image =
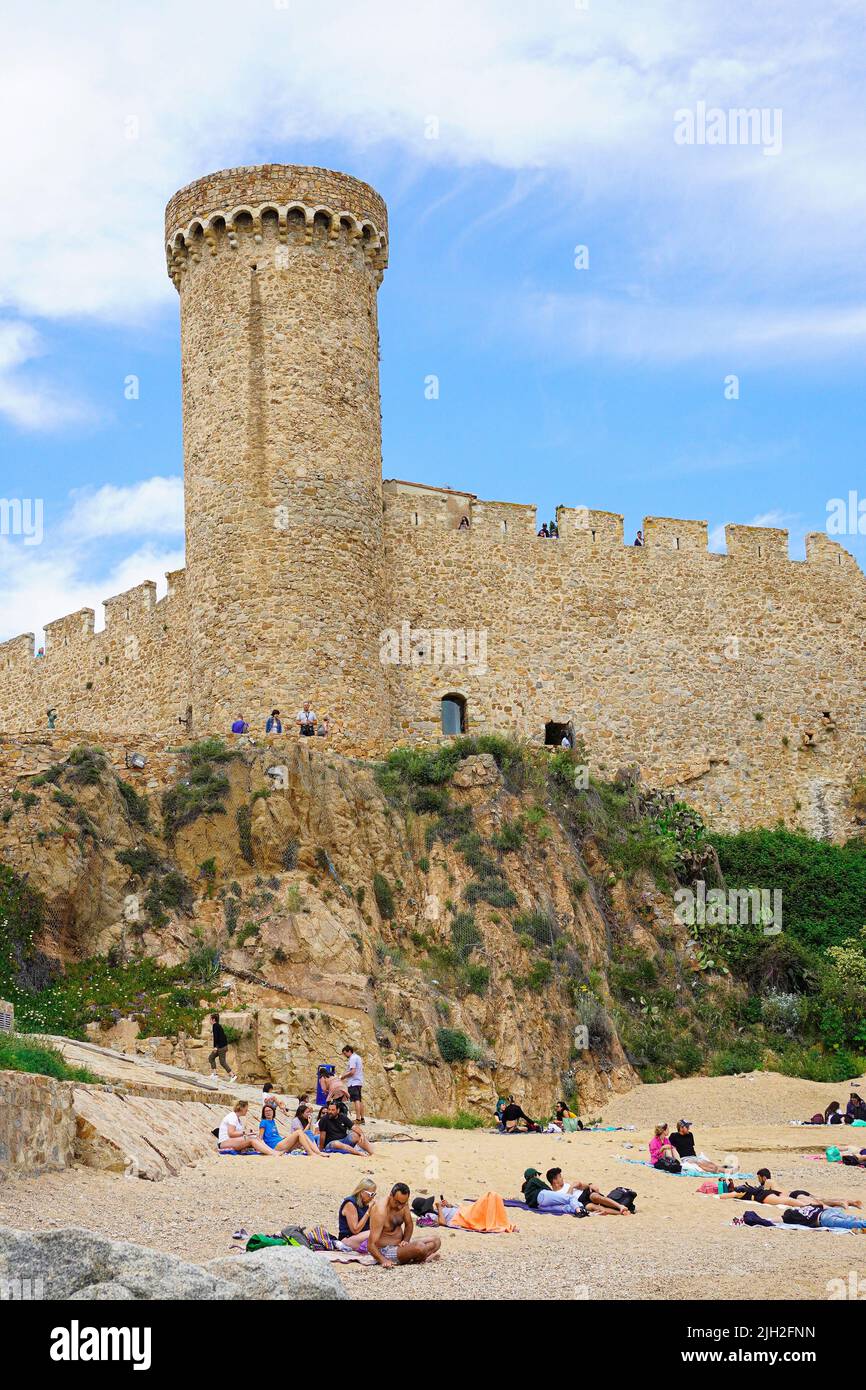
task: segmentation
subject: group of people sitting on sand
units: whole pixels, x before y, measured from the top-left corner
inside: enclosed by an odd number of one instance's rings
[[[866,1102],[855,1092],[851,1092],[846,1108],[842,1111],[840,1102],[836,1101],[831,1102],[823,1113],[819,1112],[811,1117],[805,1124],[813,1125],[866,1124]]]
[[[372,1154],[374,1149],[364,1134],[363,1067],[360,1057],[348,1043],[343,1049],[347,1070],[340,1075],[329,1065],[320,1066],[317,1078],[317,1091],[320,1107],[317,1116],[306,1094],[301,1095],[291,1117],[287,1103],[275,1095],[271,1082],[264,1085],[261,1097],[261,1114],[257,1130],[248,1129],[249,1102],[239,1100],[232,1111],[225,1115],[216,1133],[219,1153],[239,1153],[284,1154],[293,1152],[325,1157],[335,1154]],[[279,1113],[288,1121],[288,1133],[283,1135],[277,1121]],[[354,1118],[349,1114],[348,1103],[354,1106]]]
[[[533,1119],[526,1114],[513,1095],[499,1097],[495,1109],[495,1119],[498,1132],[506,1134],[525,1133],[560,1133],[583,1129],[584,1125],[565,1100],[558,1100],[551,1118],[546,1124]]]

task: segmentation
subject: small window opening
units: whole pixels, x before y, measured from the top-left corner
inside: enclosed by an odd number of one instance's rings
[[[441,722],[443,735],[456,735],[464,733],[467,727],[466,718],[467,705],[466,698],[459,694],[449,694],[441,700]]]
[[[567,722],[550,721],[545,724],[545,732],[544,741],[546,746],[554,746],[559,747],[563,746],[563,739],[568,739],[568,747],[574,747],[574,732],[572,722]]]

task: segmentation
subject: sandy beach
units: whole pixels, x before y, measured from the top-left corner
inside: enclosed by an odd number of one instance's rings
[[[485,1235],[443,1230],[442,1260],[433,1265],[391,1270],[358,1266],[336,1266],[353,1298],[404,1299],[826,1299],[834,1280],[866,1275],[866,1238],[819,1231],[749,1229],[730,1225],[746,1206],[697,1194],[700,1179],[668,1175],[621,1160],[646,1157],[650,1115],[673,1122],[682,1116],[694,1122],[698,1150],[714,1157],[735,1154],[746,1172],[766,1165],[783,1189],[806,1188],[814,1194],[866,1198],[866,1171],[808,1158],[833,1142],[859,1142],[866,1130],[792,1127],[786,1120],[811,1114],[833,1098],[846,1099],[845,1088],[758,1074],[748,1077],[698,1078],[639,1088],[612,1101],[603,1114],[606,1123],[637,1126],[635,1131],[508,1137],[482,1131],[412,1130],[413,1142],[380,1142],[372,1158],[209,1158],[158,1184],[82,1168],[37,1178],[12,1178],[0,1186],[0,1224],[26,1229],[80,1225],[199,1261],[228,1253],[235,1229],[272,1232],[289,1223],[335,1227],[338,1201],[368,1171],[382,1187],[405,1180],[415,1194],[435,1193],[459,1200],[490,1190],[518,1197],[523,1168],[561,1166],[567,1179],[593,1180],[605,1191],[622,1184],[638,1190],[636,1216],[578,1219],[516,1211],[517,1234]]]

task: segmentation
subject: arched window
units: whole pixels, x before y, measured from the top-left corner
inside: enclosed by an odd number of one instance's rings
[[[441,704],[441,722],[443,735],[456,735],[466,732],[466,698],[459,694],[453,693],[443,697]]]

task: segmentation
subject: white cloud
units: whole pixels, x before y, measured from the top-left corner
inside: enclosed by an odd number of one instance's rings
[[[520,343],[532,342],[549,358],[557,355],[565,361],[588,357],[664,363],[700,359],[716,361],[725,372],[737,375],[742,365],[767,360],[767,346],[773,345],[772,361],[798,356],[814,359],[819,346],[823,357],[862,348],[866,340],[866,306],[805,308],[797,311],[773,303],[743,308],[713,301],[680,305],[614,296],[528,292],[501,305],[502,322],[518,326]]]
[[[0,56],[0,159],[9,208],[0,267],[0,310],[35,319],[100,318],[108,322],[141,323],[174,295],[164,272],[163,204],[180,185],[211,170],[264,158],[289,162],[308,152],[311,137],[343,148],[343,165],[398,195],[430,165],[452,171],[458,183],[481,165],[511,172],[530,192],[517,207],[476,205],[470,190],[448,208],[456,239],[468,224],[493,236],[492,219],[520,219],[529,237],[560,235],[571,246],[588,208],[600,216],[601,235],[617,239],[623,280],[652,277],[660,303],[641,320],[600,295],[597,334],[609,348],[622,327],[634,356],[649,355],[653,338],[681,358],[695,355],[701,315],[676,308],[676,294],[693,276],[720,289],[705,336],[742,342],[738,298],[748,305],[754,287],[776,287],[779,305],[825,293],[826,308],[767,315],[746,309],[746,342],[771,359],[798,340],[818,351],[861,347],[864,311],[847,307],[860,285],[866,190],[860,167],[866,127],[858,53],[862,16],[855,0],[825,0],[817,29],[814,5],[803,0],[720,7],[698,0],[594,0],[585,11],[567,0],[536,0],[531,7],[485,0],[357,0],[331,8],[270,0],[213,0],[207,11],[158,0],[145,6],[83,0],[73,7],[20,9]],[[720,105],[782,108],[784,151],[772,160],[751,147],[678,147],[673,141],[674,111],[699,101]],[[0,409],[23,428],[70,420],[65,403],[12,372],[0,378]],[[425,139],[425,120],[439,118],[439,139]]]
[[[64,523],[64,532],[79,541],[102,537],[129,535],[182,535],[184,527],[183,482],[181,477],[156,477],[127,486],[105,485],[97,489],[83,489],[72,492],[72,507]]]
[[[56,526],[46,529],[41,545],[28,547],[20,537],[0,537],[0,590],[4,595],[0,620],[0,641],[33,631],[39,645],[44,624],[85,607],[95,610],[97,631],[104,625],[103,601],[150,579],[156,583],[158,598],[166,592],[165,573],[184,566],[183,546],[167,544],[164,538],[182,534],[182,496],[179,478],[156,478],[125,488],[106,486],[89,493],[73,492],[70,509]],[[105,545],[95,546],[92,541],[135,535],[139,543],[128,553],[107,553]]]

